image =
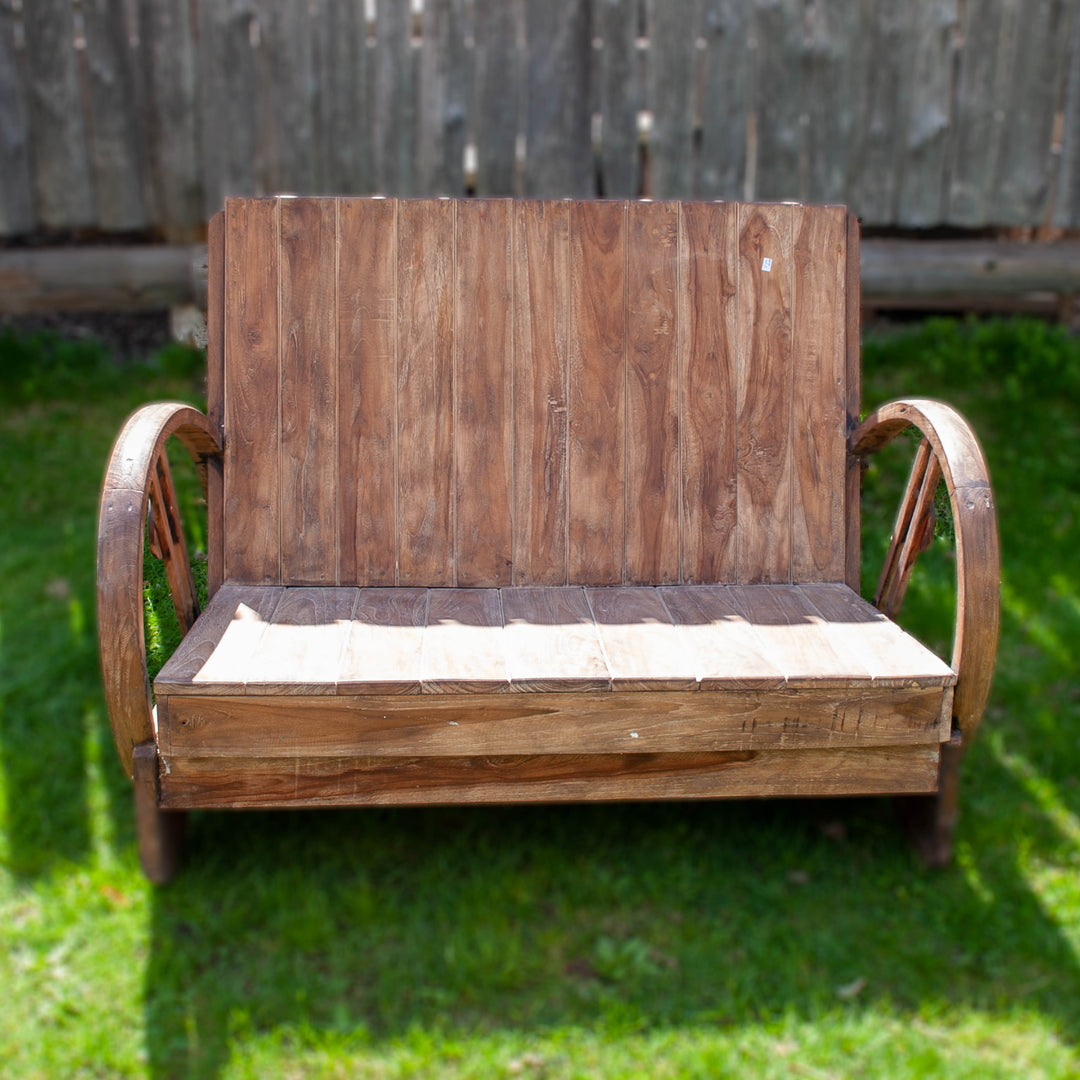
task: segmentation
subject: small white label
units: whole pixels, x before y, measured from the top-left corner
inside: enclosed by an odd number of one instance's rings
[[[768,257],[764,257],[762,263],[762,272],[771,272],[773,260]]]

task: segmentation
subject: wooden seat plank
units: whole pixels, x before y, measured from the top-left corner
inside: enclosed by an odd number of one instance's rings
[[[358,600],[358,590],[354,588],[318,588],[299,587],[285,589],[255,653],[243,671],[246,694],[321,694],[334,692],[350,630],[350,621]]]
[[[251,662],[284,590],[280,587],[242,586],[226,585],[220,588],[155,679],[155,691],[159,696],[196,689],[201,693],[237,693],[239,675]]]
[[[693,657],[689,654],[658,592],[652,588],[617,587],[602,589],[587,589],[586,592],[608,663],[614,690],[695,690],[697,686]]]
[[[409,588],[363,588],[359,593],[340,667],[337,683],[338,694],[417,694],[421,692],[422,677],[421,660],[424,631],[427,619],[428,590]]]
[[[429,594],[427,623],[424,631],[421,668],[422,692],[427,693],[490,693],[510,690],[510,685],[504,646],[502,607],[498,589],[432,589]]]
[[[501,590],[505,627],[504,638],[511,685],[515,690],[532,692],[602,690],[611,689],[611,678],[584,590],[578,587],[548,588],[525,587]]]
[[[679,629],[681,638],[692,655],[701,690],[742,687],[757,689],[779,688],[784,685],[785,675],[770,658],[764,645],[735,603],[728,586],[681,586],[660,588],[658,592]]]

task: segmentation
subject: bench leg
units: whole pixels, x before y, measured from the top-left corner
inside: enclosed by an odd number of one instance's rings
[[[163,811],[159,805],[158,762],[156,747],[152,742],[135,746],[133,759],[135,818],[138,849],[141,867],[148,880],[155,884],[164,884],[171,880],[179,866],[187,815],[181,811]]]
[[[953,842],[958,815],[959,769],[963,751],[960,736],[956,733],[949,742],[942,744],[939,771],[939,789],[935,794],[924,796],[907,796],[896,799],[898,810],[910,840],[927,866],[933,868],[943,868],[951,862],[953,851]]]

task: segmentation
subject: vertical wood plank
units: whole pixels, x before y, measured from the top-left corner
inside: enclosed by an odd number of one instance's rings
[[[749,98],[748,87],[750,52],[748,45],[751,12],[744,0],[704,0],[703,37],[705,48],[702,61],[701,102],[701,153],[698,195],[714,198],[736,199],[746,197]],[[756,141],[756,127],[752,134]]]
[[[526,194],[542,197],[584,197],[594,193],[590,114],[583,104],[589,100],[588,76],[591,45],[587,0],[570,0],[558,5],[546,0],[524,0],[526,12],[527,70],[526,105]]]
[[[205,212],[212,214],[227,196],[256,193],[257,117],[261,96],[256,79],[256,48],[252,41],[261,42],[261,30],[257,14],[247,0],[224,0],[220,3],[198,5],[199,112]]]
[[[456,208],[454,447],[456,497],[455,546],[456,578],[458,585],[495,587],[512,583],[513,427],[513,278],[511,257],[512,207],[510,200],[462,200]]]
[[[331,199],[283,199],[280,204],[281,236],[281,521],[282,581],[288,584],[335,584],[338,578],[337,477],[337,319],[336,304],[337,202]]]
[[[1012,93],[1011,70],[1016,31],[1017,5],[1015,0],[972,0],[962,8],[961,36],[963,44],[960,54],[955,91],[953,134],[950,143],[949,182],[947,214],[949,221],[961,225],[978,225],[987,221],[987,209],[1000,156],[1007,105]]]
[[[570,210],[567,202],[520,201],[514,204],[514,436],[514,585],[557,585],[567,583],[567,436],[570,257]]]
[[[453,585],[453,339],[455,312],[453,283],[455,203],[446,200],[400,201],[398,212],[397,436],[398,510],[398,585]]]
[[[0,235],[8,236],[31,231],[35,224],[35,211],[32,185],[30,151],[31,132],[28,110],[25,47],[17,47],[15,35],[16,18],[9,5],[0,5],[0,159],[5,163],[0,172]]]
[[[225,439],[225,519],[227,526],[224,580],[251,584],[280,583],[279,474],[280,379],[278,345],[279,237],[278,200],[232,200],[226,202]]]
[[[849,436],[858,426],[861,410],[861,324],[860,234],[858,219],[850,212],[847,217],[845,302],[846,306],[846,431]],[[845,582],[856,593],[860,592],[861,574],[861,461],[848,455],[844,511],[846,520]]]
[[[680,430],[683,478],[682,507],[683,523],[682,580],[690,583],[733,583],[736,579],[737,499],[736,470],[737,446],[737,264],[738,204],[686,203],[681,208],[680,237],[680,304],[679,361],[681,389]]]
[[[593,53],[594,79],[599,88],[599,108],[602,119],[600,152],[601,196],[631,198],[641,194],[641,167],[637,127],[637,119],[643,100],[638,51],[636,47],[638,0],[595,0],[593,19],[597,35],[603,46]]]
[[[438,195],[459,195],[464,193],[463,159],[469,103],[464,23],[465,0],[427,0],[424,6],[421,56],[419,118],[421,137],[418,149],[418,166],[421,192]]]
[[[755,0],[750,75],[750,123],[754,126],[753,157],[748,160],[747,199],[793,199],[806,197],[805,157],[807,132],[802,120],[805,108],[803,80],[803,22],[805,3],[801,0]]]
[[[23,8],[30,125],[33,170],[37,217],[42,225],[55,228],[91,225],[95,219],[94,199],[88,153],[89,149],[80,98],[74,41],[72,12],[61,4],[29,3]]]
[[[679,370],[677,351],[679,322],[678,241],[679,206],[674,203],[632,203],[628,207],[627,295],[626,492],[625,582],[658,585],[678,581],[680,570],[680,491],[681,485],[678,418]]]
[[[397,324],[397,204],[395,200],[343,199],[340,203],[340,249],[338,289],[338,416],[340,476],[340,567],[342,584],[394,585],[396,568],[395,395]]]
[[[1080,227],[1080,4],[1074,4],[1067,54],[1068,68],[1063,118],[1062,153],[1057,181],[1056,198],[1053,219],[1054,224],[1059,227]]]
[[[793,208],[794,255],[792,357],[793,376],[791,557],[792,579],[798,582],[842,581],[845,573],[845,532],[844,509],[847,467],[846,438],[847,406],[846,392],[847,342],[844,299],[847,285],[846,242],[846,211],[841,207],[799,207]]]
[[[626,204],[621,202],[572,202],[570,208],[571,275],[570,284],[569,498],[568,549],[570,584],[599,585],[618,583],[623,580],[625,531],[624,478],[626,310]]]
[[[346,4],[326,0],[313,26],[316,62],[313,74],[315,81],[314,119],[320,190],[329,193],[369,193],[372,189],[371,171],[370,104],[366,92],[367,69],[371,61],[366,45],[366,31],[362,5]]]
[[[1023,4],[1017,24],[1016,46],[1002,147],[989,208],[989,223],[1031,224],[1043,221],[1049,210],[1048,197],[1052,189],[1052,174],[1057,163],[1051,149],[1054,138],[1055,115],[1061,104],[1060,93],[1066,74],[1066,54],[1073,4]]]
[[[739,583],[787,582],[790,578],[791,427],[792,415],[791,298],[793,263],[791,228],[792,208],[784,205],[740,206],[739,217],[738,341],[741,360],[738,373],[738,453],[737,478],[738,536],[737,575]]]
[[[139,0],[140,67],[139,81],[146,108],[141,136],[147,157],[147,178],[152,188],[150,204],[167,238],[178,243],[199,237],[205,218],[198,127],[196,53],[189,0]]]
[[[80,51],[86,107],[90,126],[90,156],[94,187],[97,226],[109,230],[140,229],[148,224],[145,204],[139,139],[135,112],[130,106],[135,97],[135,74],[124,5],[103,0],[89,0],[82,5],[86,46]]]
[[[898,209],[899,220],[909,227],[936,225],[944,219],[946,151],[951,132],[952,55],[958,20],[958,0],[940,0],[936,3],[910,5],[911,32],[907,62],[911,89],[910,110],[906,126]]]
[[[518,53],[520,8],[518,4],[501,0],[474,0],[475,46],[473,60],[473,125],[478,154],[475,191],[479,195],[513,195],[515,190],[516,148],[522,75]]]
[[[207,356],[207,416],[220,438],[224,429],[225,409],[224,363],[225,287],[225,213],[221,210],[211,218],[208,228]],[[208,462],[207,471],[207,525],[208,596],[212,599],[223,582],[224,566],[224,516],[223,460]]]
[[[694,97],[696,69],[696,40],[697,27],[693,3],[673,4],[664,0],[647,0],[648,26],[650,44],[648,72],[648,105],[653,115],[653,126],[649,142],[652,173],[651,195],[665,199],[681,199],[691,195],[693,175]]]
[[[415,194],[416,91],[418,82],[419,58],[411,47],[411,13],[409,3],[384,1],[376,4],[375,83],[374,91],[375,187],[377,191],[403,196]]]

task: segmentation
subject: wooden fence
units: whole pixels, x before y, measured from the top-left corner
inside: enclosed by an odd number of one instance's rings
[[[153,231],[171,240],[194,239],[227,193],[517,194],[787,199],[849,203],[868,225],[905,227],[1031,225],[1080,226],[1080,0],[0,0],[0,237],[49,230]]]

